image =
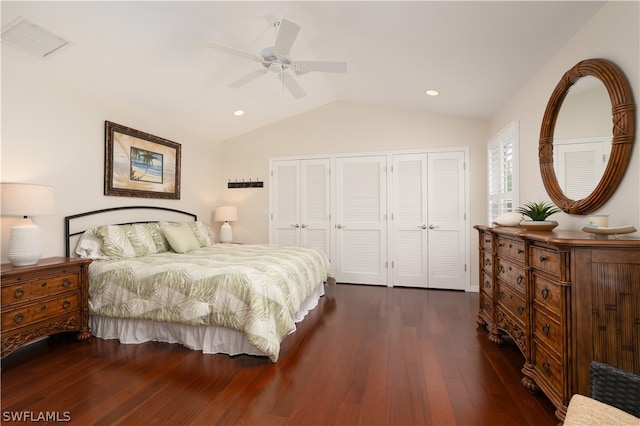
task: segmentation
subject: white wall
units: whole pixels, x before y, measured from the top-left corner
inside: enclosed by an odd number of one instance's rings
[[[84,93],[48,78],[46,62],[11,49],[2,49],[2,124],[1,181],[45,184],[54,185],[57,205],[55,216],[33,217],[34,222],[40,226],[44,242],[44,257],[64,255],[64,216],[91,210],[122,205],[156,205],[191,211],[199,215],[200,220],[209,222],[219,193],[214,185],[221,180],[218,167],[220,144],[155,118],[133,108],[92,98]],[[105,119],[168,139],[182,144],[182,188],[180,200],[159,200],[108,196],[103,196],[104,168],[104,123]],[[9,231],[17,219],[2,217],[2,263],[7,262],[6,253]]]
[[[565,46],[560,46],[556,54],[491,120],[490,127],[492,135],[513,120],[520,120],[520,201],[548,200],[540,175],[537,150],[541,123],[548,99],[562,75],[579,61],[592,58],[602,58],[610,60],[617,64],[625,74],[631,85],[636,106],[636,123],[638,115],[637,104],[640,97],[640,2],[608,2]],[[640,229],[640,150],[638,146],[638,125],[636,124],[636,136],[630,164],[619,188],[613,196],[597,213],[610,215],[610,227],[631,224]],[[551,218],[560,222],[559,229],[581,229],[586,222],[586,217],[559,213]]]
[[[456,118],[342,102],[336,102],[223,142],[221,150],[223,183],[222,202],[238,206],[239,220],[233,224],[234,240],[241,242],[267,242],[269,225],[268,218],[268,158],[273,157],[367,152],[450,147],[469,147],[469,163],[471,216],[469,222],[469,232],[474,234],[473,225],[486,222],[486,142],[488,138],[488,123],[484,121]],[[258,178],[265,181],[264,189],[226,189],[227,179]],[[472,238],[471,265],[478,264],[476,243]],[[477,269],[473,265],[471,283],[477,283]]]

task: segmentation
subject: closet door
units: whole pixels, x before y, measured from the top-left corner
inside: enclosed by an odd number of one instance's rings
[[[464,164],[465,156],[463,151],[428,153],[428,198],[427,202],[428,238],[428,287],[435,288],[465,290],[467,286],[465,281],[467,276],[465,268],[466,238],[465,197],[465,173]]]
[[[270,243],[280,245],[300,245],[300,160],[279,160],[273,162],[271,173],[271,212],[270,216],[271,222]]]
[[[391,232],[392,261],[391,268],[393,286],[427,287],[427,213],[426,209],[427,199],[427,154],[401,154],[393,155],[392,166],[392,197]]]
[[[336,254],[334,264],[337,281],[347,283],[387,285],[387,263],[386,172],[386,156],[363,156],[361,157],[336,157],[335,213],[336,211],[335,226]]]
[[[270,243],[274,244],[312,247],[321,249],[331,259],[331,230],[330,226],[331,198],[330,159],[308,159],[306,160],[277,160],[272,163],[271,180],[271,220]]]
[[[330,159],[310,159],[300,161],[300,219],[300,246],[319,248],[331,259],[331,196]]]

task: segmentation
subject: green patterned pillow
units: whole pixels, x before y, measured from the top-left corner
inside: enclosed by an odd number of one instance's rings
[[[162,227],[162,229],[167,240],[174,252],[181,253],[185,253],[200,248],[199,243],[192,231],[190,226],[186,223],[180,224]]]
[[[97,234],[102,239],[103,243],[101,249],[103,254],[109,259],[136,258],[143,249],[138,246],[137,251],[131,241],[130,236],[134,236],[136,240],[135,233],[131,225],[105,225],[97,228]]]
[[[209,224],[206,224],[202,222],[195,221],[193,222],[187,222],[190,228],[195,237],[198,241],[200,247],[206,247],[212,245],[214,241],[213,233]]]
[[[141,255],[158,253],[164,251],[168,251],[168,246],[162,234],[159,229],[157,224],[153,223],[132,224],[134,235],[129,237],[135,251]]]

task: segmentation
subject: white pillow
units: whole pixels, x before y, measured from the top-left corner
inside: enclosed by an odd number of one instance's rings
[[[492,223],[500,226],[518,226],[523,219],[522,213],[512,212],[508,212],[510,213],[505,213],[501,215],[494,219]]]
[[[101,249],[102,245],[102,239],[95,234],[96,230],[97,229],[93,228],[84,232],[78,242],[76,248],[75,253],[82,258],[97,259],[103,259],[107,257],[102,253]]]

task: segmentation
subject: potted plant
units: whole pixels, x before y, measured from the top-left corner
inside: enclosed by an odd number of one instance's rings
[[[550,230],[558,226],[558,221],[550,221],[546,219],[552,215],[561,211],[561,210],[551,203],[543,201],[538,202],[527,202],[516,210],[518,212],[529,218],[529,220],[523,220],[520,225],[529,230]]]

